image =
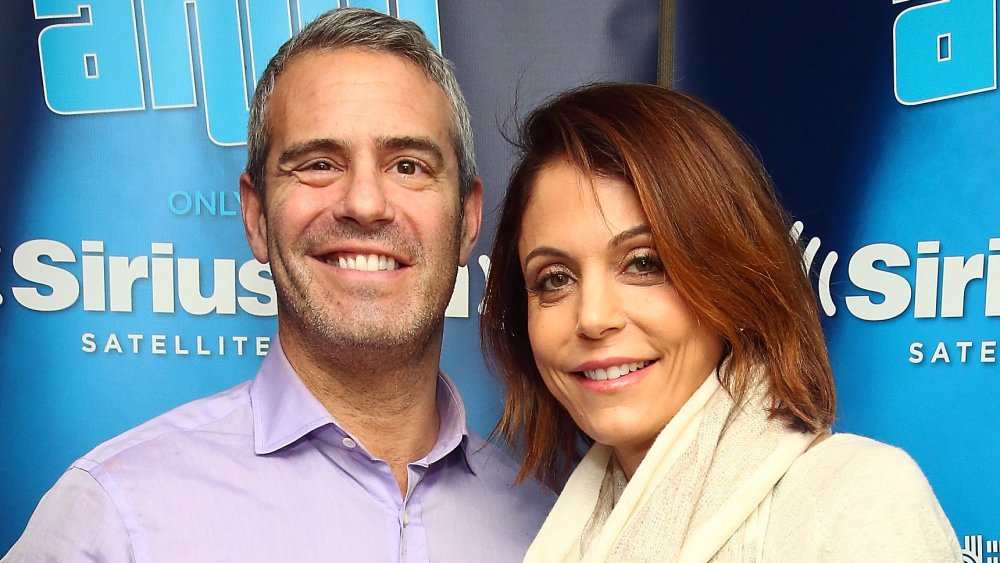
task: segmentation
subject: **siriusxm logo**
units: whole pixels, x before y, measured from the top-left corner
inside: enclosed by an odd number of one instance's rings
[[[896,98],[903,105],[918,105],[997,89],[997,19],[996,0],[940,0],[911,7],[901,12],[896,19],[893,28],[894,89]],[[893,4],[907,2],[910,0],[893,0]]]
[[[1000,238],[989,238],[988,252],[966,256],[940,256],[941,241],[921,241],[916,243],[915,260],[907,249],[891,243],[873,243],[857,249],[847,262],[847,278],[856,288],[867,293],[845,295],[842,302],[850,314],[859,319],[869,321],[883,321],[895,318],[912,309],[913,318],[959,318],[965,316],[966,295],[975,287],[982,287],[985,292],[985,317],[1000,317]],[[817,293],[825,315],[832,316],[839,311],[831,287],[831,278],[839,257],[836,252],[829,252],[821,262],[817,279]],[[812,270],[821,242],[815,236],[805,245],[804,268],[808,271]],[[790,235],[798,242],[803,230],[803,223],[795,222]],[[905,274],[912,265],[913,283]],[[984,280],[985,284],[973,284],[978,280]]]
[[[86,240],[80,242],[80,256],[68,245],[57,240],[37,239],[21,243],[12,253],[12,265],[15,273],[27,283],[10,288],[14,300],[25,308],[40,312],[55,312],[69,309],[82,302],[83,311],[98,312],[132,313],[137,307],[157,313],[172,314],[179,310],[192,315],[235,315],[239,310],[259,318],[277,315],[276,294],[268,265],[252,260],[239,264],[233,259],[214,258],[209,261],[210,267],[204,268],[202,259],[175,256],[173,242],[151,242],[149,255],[131,256],[106,255],[104,241]],[[470,309],[469,266],[459,268],[454,290],[446,311],[446,317],[468,318]],[[489,269],[489,257],[480,255],[477,262],[484,279]],[[148,294],[149,302],[138,304],[135,296]],[[5,301],[0,293],[0,305]]]
[[[417,22],[440,50],[437,0],[393,0],[343,0],[181,0],[170,2],[155,0],[87,0],[86,4],[63,0],[33,0],[36,20],[62,20],[43,29],[37,37],[45,101],[51,112],[68,115],[146,110],[147,96],[154,110],[198,107],[199,99],[196,85],[200,85],[200,101],[205,115],[208,137],[219,146],[244,145],[250,94],[268,60],[296,30],[325,11],[343,5],[370,8]]]
[[[71,308],[81,300],[84,311],[129,313],[135,310],[135,288],[141,283],[149,283],[150,310],[156,313],[174,313],[178,304],[181,310],[193,315],[220,314],[235,314],[238,309],[255,316],[276,316],[275,292],[268,267],[252,259],[238,266],[232,259],[215,259],[211,261],[212,292],[206,296],[202,292],[202,265],[200,259],[174,257],[173,243],[151,242],[149,256],[104,256],[104,241],[85,240],[80,243],[81,258],[67,245],[56,240],[38,239],[22,243],[13,251],[12,262],[15,273],[31,285],[11,287],[11,292],[15,300],[25,308],[41,312],[53,312]],[[64,265],[75,264],[81,262],[79,276]],[[237,295],[237,281],[245,295]]]

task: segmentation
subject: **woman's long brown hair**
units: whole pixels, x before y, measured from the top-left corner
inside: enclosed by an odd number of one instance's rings
[[[725,340],[728,352],[721,382],[738,401],[762,374],[771,400],[771,413],[804,430],[819,431],[830,427],[835,413],[835,389],[815,298],[802,264],[802,249],[791,239],[789,218],[777,201],[769,177],[751,149],[725,119],[703,103],[683,93],[657,86],[636,84],[598,84],[562,93],[531,113],[521,127],[517,144],[521,154],[509,183],[497,229],[485,292],[480,331],[483,349],[506,385],[504,412],[493,434],[523,449],[524,459],[519,479],[532,475],[555,489],[580,457],[583,435],[563,407],[549,394],[535,365],[527,332],[527,296],[518,254],[521,222],[539,171],[550,163],[565,159],[586,173],[620,179],[633,186],[651,228],[654,244],[668,270],[671,283],[701,322],[707,323]]]

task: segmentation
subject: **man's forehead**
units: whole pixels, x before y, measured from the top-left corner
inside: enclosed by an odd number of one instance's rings
[[[298,142],[310,138],[318,138],[313,133],[323,128],[340,130],[341,135],[329,130],[323,137],[335,138],[347,145],[356,144],[359,139],[375,144],[387,138],[404,137],[438,137],[440,146],[447,152],[452,148],[456,123],[455,111],[441,86],[431,80],[417,64],[397,54],[377,50],[349,47],[329,50],[319,50],[303,53],[291,59],[277,79],[265,112],[270,131],[282,139],[270,139],[279,142]],[[354,139],[345,137],[346,133],[363,134]]]

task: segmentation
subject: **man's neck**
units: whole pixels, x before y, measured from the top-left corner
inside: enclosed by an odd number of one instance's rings
[[[341,427],[362,443],[371,455],[388,463],[404,496],[407,489],[407,465],[426,456],[436,443],[440,428],[436,397],[441,338],[438,334],[429,345],[408,358],[392,357],[383,350],[366,350],[353,348],[335,353],[325,350],[323,357],[318,358],[294,338],[282,339],[282,348],[288,360],[307,388],[336,420]]]

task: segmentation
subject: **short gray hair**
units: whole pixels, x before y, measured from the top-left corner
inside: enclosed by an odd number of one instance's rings
[[[408,20],[401,20],[369,9],[353,8],[342,8],[328,11],[309,24],[280,47],[265,69],[255,89],[249,114],[247,144],[248,152],[246,170],[259,195],[263,198],[265,187],[265,170],[271,130],[266,116],[268,101],[277,79],[292,59],[306,53],[356,47],[395,55],[413,63],[423,70],[428,79],[437,84],[449,99],[454,115],[452,135],[458,163],[460,198],[463,202],[470,191],[477,175],[471,121],[467,105],[454,74],[453,65],[434,48],[418,25]]]

